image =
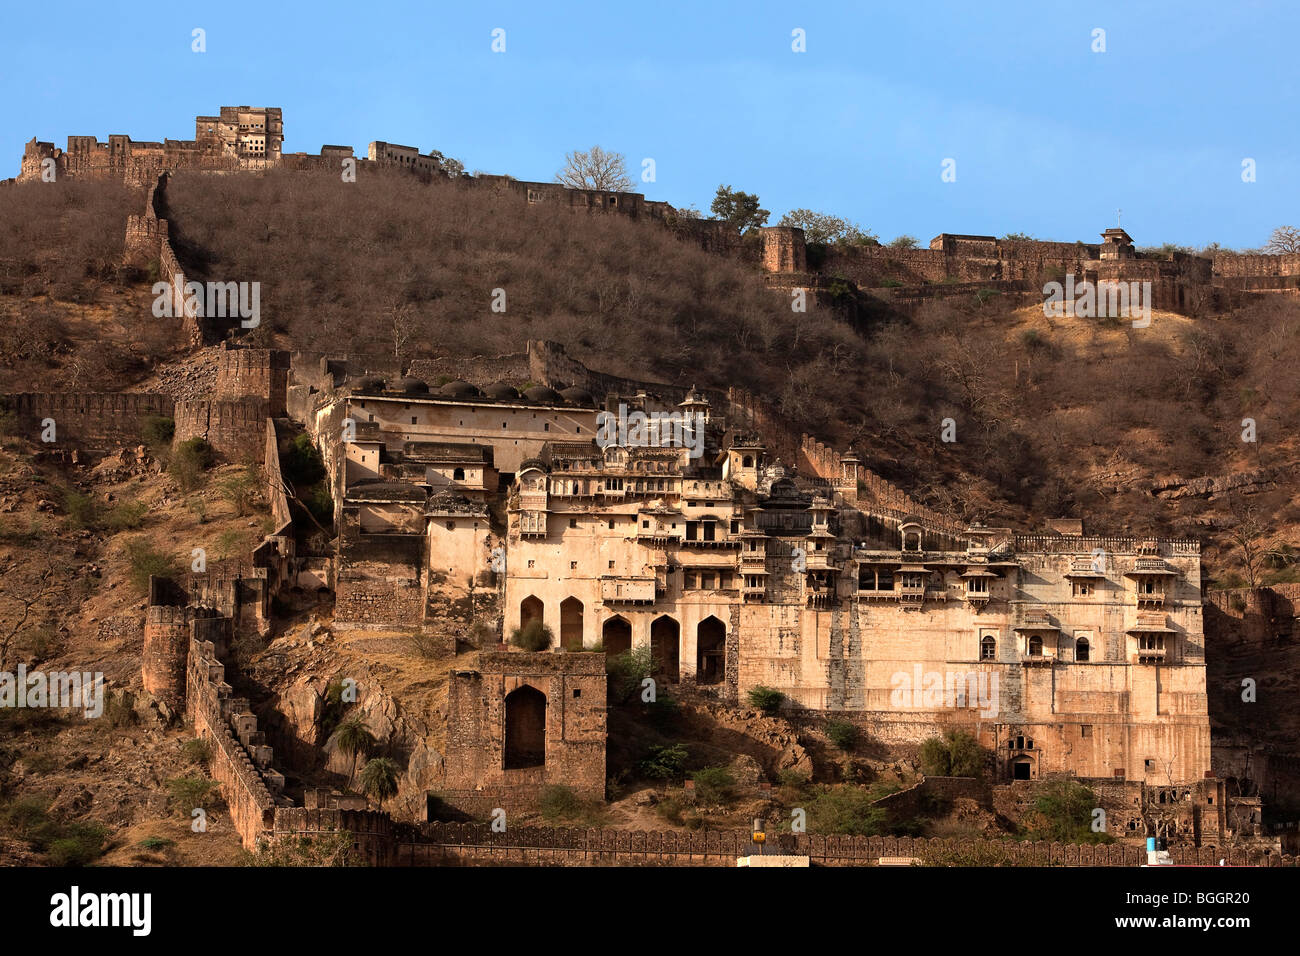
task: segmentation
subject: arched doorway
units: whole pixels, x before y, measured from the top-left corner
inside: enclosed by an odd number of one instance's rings
[[[584,607],[582,602],[575,597],[569,597],[561,603],[560,608],[561,646],[567,650],[581,650],[583,643],[583,623]]]
[[[666,614],[654,620],[651,626],[651,645],[653,661],[653,675],[657,681],[676,683],[680,678],[680,626],[676,620]]]
[[[520,627],[525,628],[534,620],[540,624],[544,623],[544,605],[541,599],[534,596],[529,596],[522,601],[520,607]]]
[[[1017,780],[1029,780],[1033,778],[1033,763],[1032,758],[1025,756],[1014,759],[1011,763],[1012,779]]]
[[[626,652],[631,649],[632,630],[629,622],[620,616],[614,616],[605,621],[602,630],[602,642],[607,656]]]
[[[717,684],[723,680],[725,673],[725,653],[726,627],[717,617],[709,616],[699,623],[697,630],[697,668],[696,679],[699,684]]]
[[[505,724],[504,769],[516,769],[545,765],[546,696],[532,686],[523,685],[505,697]]]

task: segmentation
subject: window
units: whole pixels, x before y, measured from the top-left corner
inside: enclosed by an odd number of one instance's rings
[[[569,528],[577,528],[577,518],[569,518]]]
[[[1090,738],[1092,735],[1092,725],[1080,725],[1080,736],[1083,738]]]
[[[543,428],[544,431],[549,431],[549,423],[544,423]]]
[[[1090,582],[1082,581],[1075,581],[1073,584],[1073,596],[1078,597],[1087,597],[1091,595],[1093,586]]]
[[[615,566],[615,561],[613,560],[609,560],[608,563],[608,568],[609,570],[613,570]]]
[[[581,689],[576,687],[573,691],[572,695],[575,700],[581,697]]]
[[[527,568],[531,569],[535,567],[535,562],[533,559],[529,559],[527,563]]]
[[[1028,656],[1041,657],[1043,654],[1043,643],[1042,638],[1035,635],[1030,637],[1028,643]]]
[[[570,561],[569,566],[571,570],[577,570],[577,561]]]
[[[996,641],[994,637],[990,635],[986,635],[981,639],[980,646],[980,660],[994,660],[996,656]]]
[[[453,472],[453,480],[461,481],[465,480],[465,472],[463,468],[455,468]]]
[[[608,524],[608,530],[614,530],[615,526],[615,522],[614,519],[609,519]]]
[[[411,416],[411,422],[409,422],[413,425],[417,424],[417,417],[415,416]]]
[[[1076,662],[1088,662],[1090,653],[1090,645],[1087,637],[1081,637],[1076,641],[1075,658]]]

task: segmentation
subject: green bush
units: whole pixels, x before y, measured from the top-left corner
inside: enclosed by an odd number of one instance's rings
[[[169,778],[166,783],[171,808],[179,816],[189,819],[193,810],[199,808],[207,808],[213,800],[216,784],[211,780],[197,775]]]
[[[653,779],[678,779],[684,774],[686,762],[689,758],[689,752],[683,744],[671,744],[664,746],[651,746],[646,757],[638,765],[638,770],[641,775]]]
[[[1092,832],[1093,811],[1098,805],[1096,795],[1088,788],[1074,780],[1058,780],[1046,783],[1033,802],[1033,813],[1026,817],[1027,835],[1032,839],[1072,843],[1114,842],[1106,832]]]
[[[881,808],[871,805],[878,797],[872,793],[854,786],[841,786],[826,791],[816,796],[807,807],[810,831],[823,834],[879,835],[885,832],[887,813]]]
[[[210,742],[204,738],[194,738],[185,742],[181,749],[183,754],[192,764],[206,765],[211,759],[212,751]]]
[[[716,804],[726,804],[733,800],[735,781],[729,770],[723,767],[709,767],[695,772],[692,776],[697,799],[705,803]]]
[[[105,851],[109,833],[108,829],[101,824],[86,822],[74,822],[66,825],[61,836],[51,842],[47,851],[52,864],[56,866],[84,866],[101,856]]]
[[[142,525],[149,509],[144,503],[132,500],[118,502],[105,512],[100,520],[100,524],[103,529],[111,533],[137,529]]]
[[[767,715],[775,715],[779,710],[786,697],[782,692],[765,686],[760,685],[751,689],[748,694],[749,704]]]
[[[260,482],[256,469],[250,466],[236,474],[225,477],[218,486],[218,492],[235,510],[237,516],[244,517],[251,513]]]
[[[659,694],[654,701],[647,705],[647,714],[652,725],[658,729],[662,730],[673,727],[681,715],[681,707],[677,700],[668,694]]]
[[[921,743],[920,760],[923,772],[928,776],[945,776],[982,777],[987,760],[986,752],[971,735],[963,731],[947,731],[943,738],[932,737]]]
[[[548,649],[553,644],[553,634],[550,628],[535,618],[520,627],[513,630],[511,634],[510,643],[527,651],[535,652]]]
[[[36,798],[22,798],[0,807],[0,827],[39,850],[48,853],[51,863],[58,866],[82,866],[101,856],[106,847],[108,831],[103,825],[91,822],[64,822],[50,815],[47,804]]]
[[[212,466],[214,459],[214,452],[211,446],[205,439],[197,437],[182,442],[175,448],[169,463],[169,470],[176,479],[182,490],[189,491],[201,484],[205,472]]]
[[[282,475],[291,485],[306,487],[314,485],[326,478],[326,470],[320,453],[313,442],[310,435],[304,432],[294,438],[281,458]]]
[[[150,576],[165,577],[174,576],[177,572],[176,567],[171,557],[155,548],[145,540],[134,540],[126,543],[125,548],[130,566],[130,579],[134,587],[146,592]]]
[[[64,496],[64,510],[68,517],[70,527],[77,530],[90,529],[96,526],[98,518],[98,508],[92,496],[69,489]]]
[[[169,448],[173,439],[175,431],[175,424],[174,419],[160,416],[155,416],[146,419],[142,427],[142,438],[145,444],[152,449]]]
[[[261,844],[255,852],[244,851],[241,856],[242,865],[254,867],[341,867],[365,865],[365,861],[357,856],[354,845],[354,837],[350,831],[341,830],[309,837],[295,837],[281,838],[270,844]]]
[[[563,785],[551,785],[543,788],[540,792],[538,800],[538,808],[544,818],[552,822],[576,819],[585,816],[588,811],[587,803],[570,787]]]
[[[851,751],[856,745],[860,736],[860,731],[857,725],[849,721],[834,719],[827,722],[825,729],[826,736],[835,746],[844,751]]]
[[[643,681],[651,675],[654,665],[652,649],[647,645],[607,657],[606,664],[610,692],[616,701],[627,703],[641,690]]]

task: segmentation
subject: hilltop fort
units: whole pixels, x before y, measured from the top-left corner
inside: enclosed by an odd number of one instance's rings
[[[215,354],[215,383],[206,394],[25,392],[4,397],[22,435],[54,418],[68,446],[98,452],[135,438],[149,419],[172,419],[174,448],[201,438],[221,460],[260,465],[273,525],[237,571],[153,578],[143,619],[142,685],[170,713],[185,713],[214,749],[214,767],[245,845],[326,825],[350,830],[373,862],[394,861],[394,820],[313,790],[294,800],[249,700],[236,695],[226,673],[232,641],[269,632],[280,600],[331,606],[334,630],[421,634],[449,662],[472,649],[475,666],[450,668],[439,759],[410,770],[402,785],[470,815],[504,804],[533,806],[545,787],[562,784],[591,799],[604,799],[607,772],[606,659],[642,651],[656,685],[737,707],[756,689],[778,690],[794,713],[842,716],[885,745],[911,745],[956,729],[970,734],[990,755],[995,800],[1015,801],[1035,780],[1083,780],[1107,802],[1111,832],[1131,840],[1155,834],[1190,847],[1265,845],[1258,792],[1236,786],[1253,771],[1211,747],[1200,542],[1190,539],[1094,533],[1078,518],[1025,529],[950,521],[862,464],[865,446],[836,448],[789,428],[771,404],[741,388],[699,389],[619,376],[579,362],[555,342],[532,340],[509,355],[470,357],[449,370],[434,361],[248,347],[225,320],[177,304],[176,323]],[[653,220],[722,255],[756,254],[772,292],[832,295],[835,280],[889,307],[984,289],[1039,298],[1044,278],[1071,275],[1104,289],[1122,283],[1149,283],[1153,307],[1193,315],[1243,297],[1300,290],[1300,256],[1142,255],[1123,228],[1106,229],[1100,243],[1035,242],[943,233],[923,249],[810,246],[799,228],[765,227],[750,249],[727,223],[693,220],[645,196],[478,175],[457,179],[525,203]],[[163,213],[169,175],[358,167],[447,176],[436,155],[376,140],[362,159],[350,147],[324,146],[318,154],[283,153],[284,123],[278,108],[222,107],[216,116],[197,116],[194,140],[154,142],[70,136],[66,150],[32,139],[17,180],[116,179],[146,187],[144,209],[126,223],[127,260],[153,264],[178,297],[188,283]],[[281,460],[298,437],[319,454],[331,498],[333,535],[322,550],[301,547]],[[612,415],[680,422],[686,442],[604,429]],[[539,648],[509,644],[521,631],[545,636]]]

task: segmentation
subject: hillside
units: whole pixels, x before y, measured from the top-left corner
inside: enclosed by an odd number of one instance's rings
[[[263,326],[250,334],[255,341],[340,354],[355,350],[409,359],[515,352],[526,339],[554,338],[590,367],[634,378],[748,389],[772,403],[792,425],[840,446],[856,445],[871,466],[952,517],[1031,526],[1052,515],[1081,516],[1097,529],[1193,535],[1207,540],[1208,574],[1229,584],[1239,580],[1238,551],[1223,532],[1244,509],[1266,517],[1266,544],[1283,546],[1295,537],[1295,446],[1287,426],[1300,410],[1300,388],[1287,373],[1300,355],[1300,301],[1281,295],[1229,314],[1195,319],[1159,312],[1146,330],[1098,319],[1046,318],[1037,307],[1013,308],[999,296],[939,298],[912,313],[857,327],[829,307],[790,311],[788,294],[767,290],[754,263],[707,253],[661,225],[613,215],[580,215],[445,181],[375,174],[347,184],[333,175],[300,172],[252,176],[176,175],[166,191],[173,237],[192,278],[261,282]],[[0,239],[0,310],[23,321],[3,323],[4,390],[128,387],[167,378],[184,352],[175,324],[149,314],[151,273],[112,267],[122,248],[122,222],[142,194],[114,184],[59,183],[11,187],[0,196],[0,210],[23,223]],[[1243,418],[1256,422],[1257,442],[1242,442]],[[955,421],[956,442],[940,440],[945,418]],[[496,289],[505,291],[505,312],[491,311]],[[1285,566],[1268,579],[1290,577]]]

